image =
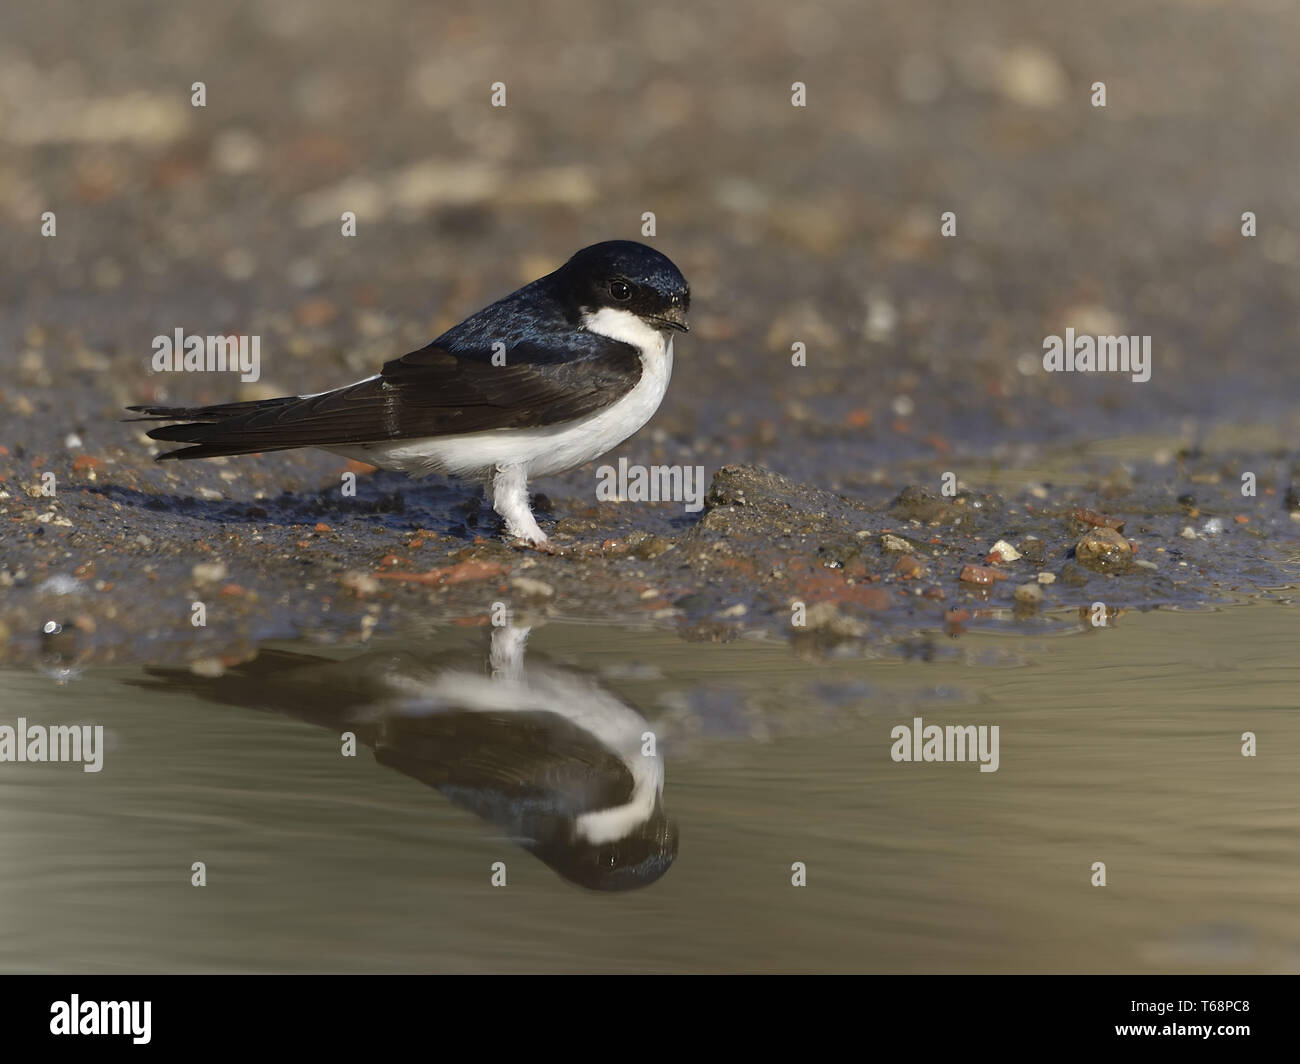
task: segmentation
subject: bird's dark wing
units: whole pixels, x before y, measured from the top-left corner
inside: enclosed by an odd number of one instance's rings
[[[537,340],[517,343],[505,352],[505,365],[492,365],[490,350],[465,357],[433,344],[387,363],[378,376],[323,394],[193,408],[131,406],[147,420],[180,420],[188,423],[154,428],[148,434],[150,438],[192,445],[160,455],[158,460],[200,458],[304,447],[327,447],[390,440],[542,426],[574,420],[597,411],[627,393],[641,378],[640,356],[632,346],[584,332],[561,348]]]

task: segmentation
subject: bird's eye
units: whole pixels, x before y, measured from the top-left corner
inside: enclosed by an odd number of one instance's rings
[[[608,287],[611,296],[616,300],[621,301],[625,301],[631,298],[632,292],[632,287],[626,282],[619,280],[614,280],[609,283]]]

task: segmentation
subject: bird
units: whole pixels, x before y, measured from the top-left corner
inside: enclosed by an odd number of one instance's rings
[[[414,477],[437,473],[482,481],[489,504],[504,521],[506,538],[543,548],[549,544],[530,507],[528,481],[576,468],[611,450],[638,431],[655,414],[666,394],[673,367],[673,333],[689,331],[690,286],[676,265],[660,251],[635,241],[609,240],[581,249],[560,267],[467,318],[424,347],[385,363],[379,373],[343,387],[313,394],[194,407],[139,405],[126,408],[142,416],[129,421],[179,421],[147,431],[148,438],[187,445],[158,455],[157,461],[201,459],[307,447],[320,449]]]

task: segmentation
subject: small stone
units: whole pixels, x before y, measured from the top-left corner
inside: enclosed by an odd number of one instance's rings
[[[960,581],[985,586],[990,586],[999,581],[1010,579],[1008,575],[987,567],[967,564],[962,568],[959,578]]]
[[[1069,89],[1069,78],[1055,54],[1035,44],[1022,44],[1012,48],[1002,55],[996,69],[996,84],[1002,95],[1010,101],[1024,107],[1036,109],[1050,109],[1061,103],[1065,98]]]
[[[524,597],[541,600],[551,599],[555,593],[553,586],[543,581],[528,577],[518,576],[510,580],[510,587]]]
[[[225,580],[228,571],[226,565],[221,562],[206,562],[193,565],[191,573],[192,578],[197,585],[201,586],[221,584]]]
[[[1050,572],[1041,572],[1037,574],[1038,583],[1042,585],[1049,585],[1056,582],[1056,575]]]
[[[1109,527],[1090,528],[1080,539],[1075,547],[1075,558],[1079,564],[1097,571],[1119,571],[1131,565],[1133,552],[1131,545],[1118,531]]]
[[[1107,527],[1122,532],[1126,522],[1122,519],[1115,518],[1089,509],[1076,508],[1071,511],[1070,516],[1082,524],[1095,527]]]
[[[951,519],[953,515],[953,505],[949,499],[938,497],[918,486],[908,486],[893,500],[889,513],[898,520],[914,520],[924,524],[935,523]]]
[[[894,572],[907,579],[919,579],[925,574],[925,567],[922,562],[913,555],[902,555],[893,566]]]
[[[358,571],[350,571],[343,574],[340,578],[340,584],[358,596],[373,594],[379,591],[380,587],[379,581],[369,574]]]
[[[1012,545],[1004,540],[998,540],[989,551],[989,556],[986,561],[994,560],[993,556],[998,555],[1003,562],[1009,562],[1018,560],[1022,557],[1021,553],[1015,549]]]
[[[1017,587],[1014,592],[1014,598],[1017,603],[1036,606],[1042,602],[1044,596],[1041,587],[1035,583],[1027,583]]]

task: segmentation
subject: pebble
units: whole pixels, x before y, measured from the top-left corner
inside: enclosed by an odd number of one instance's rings
[[[989,555],[1000,555],[1003,562],[1009,562],[1017,560],[1023,556],[1010,544],[1004,540],[999,540],[991,547]]]
[[[543,581],[533,578],[522,576],[512,578],[509,586],[525,597],[536,599],[551,599],[555,593],[553,586]]]
[[[1108,527],[1089,528],[1075,545],[1075,559],[1083,566],[1101,571],[1122,569],[1131,564],[1133,551],[1128,541],[1115,529]]]
[[[199,585],[214,585],[219,584],[225,580],[228,571],[226,565],[221,562],[203,562],[193,566],[191,572],[192,579]]]
[[[1023,44],[1012,48],[1002,55],[996,69],[997,86],[1003,97],[1012,102],[1028,108],[1045,109],[1053,108],[1063,101],[1069,88],[1069,79],[1060,62],[1052,52],[1033,44]]]
[[[920,579],[925,573],[925,565],[913,555],[902,555],[894,565],[894,572],[907,579]]]
[[[1122,532],[1126,522],[1122,519],[1115,518],[1092,510],[1081,508],[1076,508],[1071,511],[1071,517],[1084,524],[1096,527],[1107,527]]]
[[[1035,583],[1027,583],[1017,587],[1014,592],[1014,598],[1016,602],[1029,605],[1037,605],[1042,602],[1044,595],[1040,586]]]
[[[376,593],[380,588],[380,582],[369,574],[358,571],[350,571],[343,574],[340,578],[340,584],[344,587],[350,589],[358,596]]]
[[[962,568],[959,578],[960,581],[985,586],[991,585],[999,581],[1010,579],[1008,575],[987,567],[968,564]]]

